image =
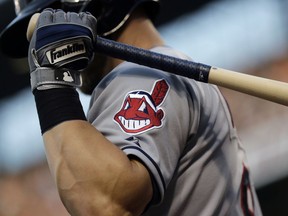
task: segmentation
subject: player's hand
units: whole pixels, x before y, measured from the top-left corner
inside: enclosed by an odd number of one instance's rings
[[[94,51],[93,47],[96,39],[96,19],[89,13],[84,12],[80,13],[68,12],[66,13],[61,10],[45,9],[39,16],[29,45],[28,58],[31,75],[31,80],[32,90],[37,89],[43,89],[59,87],[72,86],[76,87],[81,85],[81,81],[80,72],[87,67],[94,57]]]

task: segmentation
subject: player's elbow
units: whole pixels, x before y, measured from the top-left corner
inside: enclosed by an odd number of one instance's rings
[[[64,190],[58,190],[62,202],[69,213],[73,216],[92,216],[96,215],[107,216],[113,216],[115,215],[124,216],[136,215],[130,212],[117,202],[107,195],[103,194],[99,194],[96,190],[91,189],[88,191],[79,184],[75,184],[72,188]]]
[[[71,216],[92,216],[96,215],[107,216],[139,216],[144,210],[144,208],[137,208],[136,206],[132,206],[132,203],[123,203],[109,196],[105,195],[99,195],[96,197],[92,195],[93,193],[86,192],[85,194],[77,190],[70,190],[63,192],[65,191],[60,192],[60,196],[63,203],[65,207]],[[132,200],[139,203],[144,201],[140,199],[138,200]]]
[[[153,192],[149,174],[147,175],[145,170],[143,175],[143,170],[138,173],[139,163],[133,163],[134,165],[133,171],[122,170],[122,173],[114,176],[113,179],[107,179],[107,181],[103,181],[101,177],[84,181],[77,181],[71,182],[70,186],[65,188],[58,185],[58,190],[63,204],[71,215],[84,216],[97,215],[106,216],[120,216],[141,215],[151,199]]]

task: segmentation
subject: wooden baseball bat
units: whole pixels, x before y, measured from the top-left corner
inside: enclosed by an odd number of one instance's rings
[[[112,57],[135,63],[169,72],[175,74],[187,77],[201,82],[213,84],[250,95],[283,105],[288,106],[288,83],[250,75],[238,72],[215,67],[204,64],[181,59],[139,48],[138,48],[125,44],[102,38],[97,36],[95,44],[95,51]],[[30,40],[36,25],[39,15],[40,14],[34,14],[31,19],[27,31],[27,39]]]

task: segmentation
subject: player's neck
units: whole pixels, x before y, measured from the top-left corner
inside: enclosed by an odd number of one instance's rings
[[[150,20],[146,17],[145,16],[142,11],[136,11],[136,13],[133,13],[127,23],[123,29],[117,36],[117,41],[123,43],[131,45],[137,47],[145,49],[150,49],[154,47],[164,45],[164,42],[159,33],[154,26]],[[122,62],[121,60],[113,59],[113,65],[115,66]]]

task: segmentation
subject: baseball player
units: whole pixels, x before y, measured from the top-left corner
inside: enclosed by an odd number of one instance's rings
[[[112,215],[179,216],[244,215],[249,216],[262,214],[250,176],[244,150],[239,140],[226,102],[216,86],[206,84],[158,70],[94,53],[96,34],[123,43],[184,59],[190,58],[165,44],[152,22],[158,10],[159,0],[61,0],[34,0],[24,7],[13,22],[5,29],[1,36],[1,49],[6,54],[15,57],[22,57],[28,55],[32,91],[34,95],[49,165],[63,203],[71,215]],[[40,12],[29,46],[21,29],[26,28],[30,17],[36,12]],[[90,108],[86,116],[83,111],[76,88],[81,85],[81,91],[92,94]],[[17,49],[13,51],[7,40],[15,39]],[[23,2],[18,0],[18,7]],[[19,33],[15,34],[17,28]]]

